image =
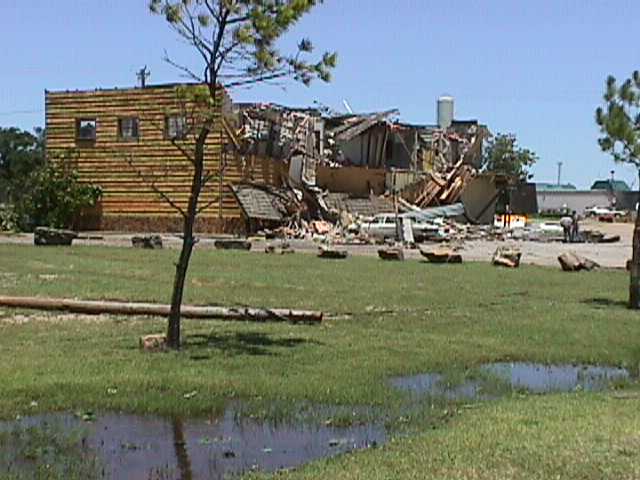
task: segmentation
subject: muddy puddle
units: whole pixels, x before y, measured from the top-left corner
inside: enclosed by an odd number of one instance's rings
[[[429,396],[443,398],[450,400],[489,400],[516,391],[538,394],[579,391],[601,391],[632,380],[628,370],[622,368],[586,365],[549,365],[519,362],[509,363],[499,363],[485,364],[475,371],[466,372],[462,374],[446,374],[434,373],[392,378],[390,382],[395,387],[412,393],[418,396]]]
[[[228,409],[222,417],[208,420],[166,419],[161,417],[120,414],[99,414],[87,421],[70,414],[53,414],[24,418],[18,421],[0,423],[0,474],[17,473],[19,478],[30,478],[45,463],[50,462],[61,474],[61,478],[68,478],[76,474],[73,469],[84,463],[84,476],[88,467],[96,473],[91,478],[119,479],[130,478],[155,480],[174,479],[188,480],[229,478],[254,470],[271,472],[294,467],[319,458],[328,457],[358,449],[374,447],[387,441],[387,432],[382,424],[365,424],[342,427],[319,422],[262,422],[238,416],[236,410]],[[57,450],[42,450],[48,434],[59,442],[61,436],[68,436]],[[64,454],[70,458],[65,465]]]
[[[390,434],[384,423],[388,419],[384,413],[367,407],[343,409],[310,405],[283,420],[261,421],[244,414],[242,405],[230,404],[221,416],[207,419],[186,419],[112,413],[76,415],[68,413],[27,417],[11,422],[0,422],[0,478],[54,478],[77,479],[93,478],[114,479],[129,478],[153,480],[185,480],[233,478],[254,470],[270,472],[297,467],[310,461],[385,444]],[[491,363],[467,372],[436,373],[390,379],[394,387],[413,393],[416,399],[404,406],[406,412],[419,411],[426,398],[442,398],[453,401],[475,401],[492,399],[518,391],[539,394],[543,393],[603,390],[635,380],[626,369],[584,365],[544,365],[532,363]]]

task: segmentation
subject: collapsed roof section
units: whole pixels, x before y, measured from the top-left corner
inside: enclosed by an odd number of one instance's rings
[[[475,167],[479,165],[483,141],[489,134],[488,129],[476,121],[453,121],[450,127],[443,129],[436,126],[407,124],[398,120],[399,111],[395,109],[365,114],[329,115],[316,108],[293,108],[270,104],[234,104],[234,126],[243,152],[288,161],[297,156],[304,157],[303,177],[312,177],[311,171],[317,163],[333,166],[357,166],[380,169],[393,169],[442,173],[462,160],[465,164]]]
[[[395,109],[364,114],[335,115],[319,108],[292,108],[271,104],[234,104],[232,118],[225,120],[225,128],[229,130],[235,151],[242,156],[267,157],[284,163],[288,175],[282,186],[300,193],[302,198],[286,200],[287,194],[257,186],[237,185],[234,192],[246,218],[251,222],[275,222],[291,219],[292,209],[301,220],[316,218],[335,220],[335,212],[347,212],[353,215],[365,217],[393,210],[393,201],[380,195],[392,193],[419,209],[456,203],[477,173],[481,160],[483,142],[490,134],[487,128],[476,121],[452,121],[446,128],[430,125],[418,125],[398,121],[399,111]]]

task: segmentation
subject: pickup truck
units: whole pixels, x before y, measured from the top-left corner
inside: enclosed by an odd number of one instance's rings
[[[599,217],[600,216],[610,216],[617,217],[623,216],[627,213],[620,210],[616,210],[612,208],[604,206],[592,206],[594,207],[589,207],[584,210],[584,214],[587,216]]]
[[[396,218],[394,214],[378,214],[371,219],[371,221],[362,223],[360,227],[360,231],[367,234],[371,237],[383,240],[389,238],[395,238],[396,234]],[[416,217],[412,217],[404,213],[403,218],[408,218],[412,220],[412,225],[413,235],[416,241],[421,241],[442,238],[446,236],[443,227],[436,222],[430,222],[422,221]]]

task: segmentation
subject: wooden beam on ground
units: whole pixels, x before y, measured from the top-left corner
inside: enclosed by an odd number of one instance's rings
[[[7,307],[89,314],[136,315],[168,317],[171,305],[137,302],[97,301],[76,300],[56,298],[0,296],[0,306]],[[323,312],[298,310],[238,307],[199,306],[183,305],[181,310],[183,318],[196,319],[214,319],[228,321],[311,323],[321,323]]]

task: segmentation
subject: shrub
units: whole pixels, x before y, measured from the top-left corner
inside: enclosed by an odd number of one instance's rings
[[[14,195],[14,202],[13,209],[17,218],[18,226],[21,230],[31,231],[38,226],[46,226],[56,228],[71,228],[74,219],[82,209],[95,206],[102,193],[99,187],[80,183],[76,172],[70,169],[56,166],[52,164],[46,164],[33,172],[27,177],[20,195]]]
[[[0,205],[0,231],[14,231],[18,230],[18,218],[15,211],[11,205],[5,203]]]

